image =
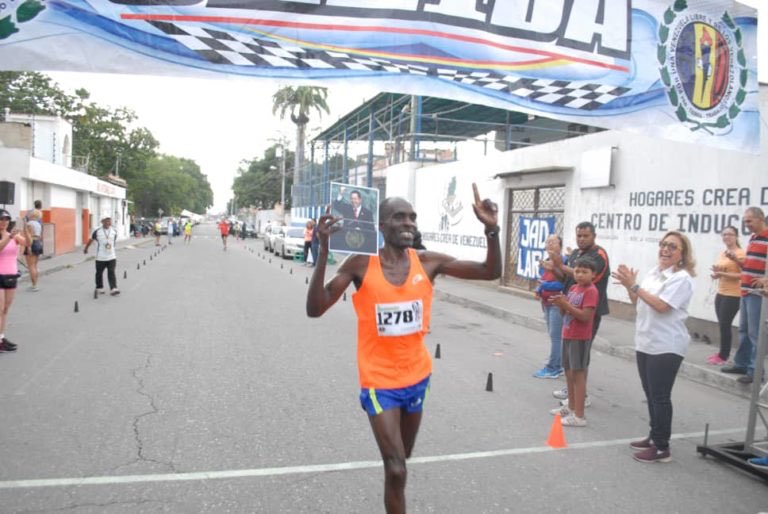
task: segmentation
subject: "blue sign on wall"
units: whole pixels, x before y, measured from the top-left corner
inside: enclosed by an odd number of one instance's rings
[[[526,217],[520,217],[519,222],[519,237],[518,241],[519,255],[516,272],[518,276],[531,279],[539,279],[540,261],[546,258],[546,240],[549,235],[555,233],[555,217],[536,218]]]

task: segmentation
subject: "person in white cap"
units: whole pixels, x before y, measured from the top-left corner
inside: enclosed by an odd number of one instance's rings
[[[117,237],[117,232],[112,226],[111,214],[106,213],[101,216],[102,226],[94,231],[84,249],[84,254],[87,254],[90,246],[95,241],[97,246],[95,283],[96,281],[96,291],[100,294],[104,294],[103,277],[104,270],[106,267],[111,296],[118,295],[120,292],[117,286],[116,271],[116,256],[115,249]]]

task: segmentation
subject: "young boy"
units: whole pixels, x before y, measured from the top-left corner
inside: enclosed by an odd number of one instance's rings
[[[552,410],[552,414],[561,414],[563,426],[583,427],[587,424],[584,414],[587,376],[592,339],[592,327],[595,310],[598,304],[599,294],[592,282],[596,271],[596,264],[587,257],[579,257],[572,264],[575,283],[568,291],[567,297],[562,295],[551,298],[550,302],[558,306],[563,314],[562,353],[562,365],[565,370],[568,393],[568,405]]]

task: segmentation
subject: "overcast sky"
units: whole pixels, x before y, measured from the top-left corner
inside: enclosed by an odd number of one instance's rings
[[[139,125],[148,128],[160,142],[161,152],[195,160],[207,176],[214,193],[214,212],[223,211],[232,194],[231,186],[240,162],[262,156],[264,150],[272,144],[270,138],[286,137],[294,141],[295,126],[288,120],[281,122],[271,114],[271,96],[281,85],[264,79],[225,78],[211,80],[167,77],[48,72],[53,79],[70,92],[81,86],[90,91],[93,102],[115,108],[126,106],[137,113]],[[329,105],[332,113],[320,119],[315,113],[308,128],[325,127],[377,92],[358,87],[348,88],[333,87],[329,91]],[[765,28],[759,25],[759,73],[761,82],[768,82],[768,39]],[[768,14],[768,6],[758,6],[763,0],[739,0]]]

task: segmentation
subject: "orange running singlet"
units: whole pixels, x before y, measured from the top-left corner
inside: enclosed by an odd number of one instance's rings
[[[433,291],[432,285],[420,262],[417,252],[408,248],[410,263],[409,273],[403,285],[396,286],[387,281],[383,274],[378,256],[370,256],[367,270],[360,289],[351,296],[358,319],[358,349],[357,354],[360,384],[362,388],[392,389],[411,386],[426,378],[432,371],[431,358],[422,340],[429,326]]]

